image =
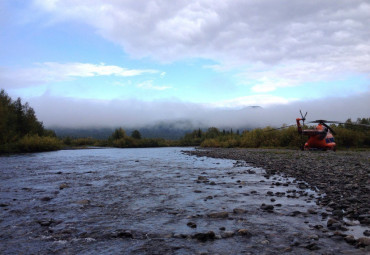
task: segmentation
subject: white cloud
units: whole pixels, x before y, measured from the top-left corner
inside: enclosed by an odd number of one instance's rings
[[[54,21],[73,20],[89,24],[103,37],[122,46],[127,53],[136,58],[147,57],[166,62],[187,58],[203,58],[212,59],[220,63],[219,70],[235,66],[248,66],[241,77],[245,82],[255,78],[259,84],[254,84],[253,91],[268,92],[283,86],[297,86],[307,79],[331,79],[343,73],[370,73],[370,31],[367,26],[370,22],[370,2],[363,0],[339,1],[335,0],[319,1],[262,0],[256,1],[235,0],[223,1],[210,0],[188,1],[181,0],[166,2],[159,0],[133,0],[121,1],[107,0],[79,1],[67,0],[51,1],[35,0],[34,6],[50,15],[50,19]],[[250,66],[261,66],[261,70],[250,70]],[[263,82],[263,77],[272,82]]]
[[[106,65],[103,63],[99,64],[81,63],[66,63],[47,62],[35,64],[35,67],[29,68],[18,69],[0,68],[0,80],[5,86],[16,87],[25,87],[31,85],[38,85],[50,82],[61,81],[68,79],[80,77],[109,76],[126,77],[138,76],[145,74],[154,74],[159,72],[157,70],[143,69],[129,69],[113,65]]]
[[[170,89],[173,87],[169,86],[159,86],[153,85],[154,80],[149,80],[142,82],[137,85],[138,88],[146,89],[151,90],[158,90],[160,91]]]
[[[27,100],[34,109],[39,120],[43,121],[46,126],[87,127],[117,126],[130,127],[138,127],[149,126],[161,121],[171,121],[188,120],[193,123],[194,128],[215,126],[220,128],[225,127],[251,127],[271,125],[280,126],[285,123],[294,124],[295,118],[299,117],[299,109],[308,113],[309,120],[326,119],[344,121],[348,118],[370,117],[370,106],[369,101],[370,93],[346,98],[329,98],[317,100],[288,102],[284,104],[271,104],[259,109],[250,108],[228,107],[237,105],[242,106],[260,105],[264,101],[271,103],[278,103],[278,98],[265,96],[240,98],[223,103],[226,108],[220,108],[221,105],[214,106],[188,103],[177,101],[159,101],[149,102],[137,100],[113,100],[109,101],[97,100],[64,98],[47,95],[31,98]]]
[[[263,94],[265,95],[255,95],[247,96],[236,98],[230,100],[226,100],[218,102],[211,104],[215,107],[224,108],[240,108],[252,106],[258,106],[267,107],[273,105],[287,104],[296,101],[296,99],[287,99],[282,97]]]

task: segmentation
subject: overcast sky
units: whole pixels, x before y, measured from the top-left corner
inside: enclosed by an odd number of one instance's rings
[[[225,126],[234,125],[291,123],[298,116],[300,107],[314,118],[345,120],[349,118],[370,117],[370,0],[356,0],[295,1],[287,0],[230,0],[226,1],[206,0],[193,1],[181,0],[164,1],[160,0],[36,0],[32,1],[2,0],[0,4],[0,85],[11,97],[20,97],[31,104],[40,120],[47,126],[128,126],[147,125],[163,120],[179,120],[190,119],[196,124]],[[263,111],[244,108],[253,105],[263,106]]]

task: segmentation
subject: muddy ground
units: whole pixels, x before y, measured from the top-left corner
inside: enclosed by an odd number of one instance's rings
[[[163,148],[159,149],[112,149],[63,151],[21,155],[0,158],[0,254],[285,254],[367,254],[369,250],[367,205],[369,155],[365,153],[353,154],[308,153],[276,150],[240,150],[236,149],[194,150],[186,148]],[[348,180],[338,174],[336,169],[341,169]],[[346,196],[334,197],[343,191]],[[333,182],[341,184],[333,186]]]

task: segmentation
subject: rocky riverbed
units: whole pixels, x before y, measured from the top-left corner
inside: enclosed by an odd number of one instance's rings
[[[188,153],[192,155],[239,160],[257,167],[261,167],[267,171],[265,175],[268,179],[271,175],[279,174],[286,177],[294,177],[298,182],[298,187],[303,189],[308,187],[325,196],[316,197],[316,203],[321,206],[326,206],[329,218],[327,226],[330,230],[339,231],[352,223],[357,221],[364,226],[370,226],[370,151],[340,151],[336,152],[326,151],[307,151],[272,149],[229,149],[215,148],[213,149],[200,149]],[[364,230],[364,236],[370,236],[370,230]],[[365,237],[360,240],[369,244],[369,240]],[[284,185],[284,183],[276,182],[272,185]],[[353,220],[351,223],[347,220]]]
[[[0,158],[0,254],[285,254],[365,254],[369,252],[368,226],[359,213],[346,220],[347,211],[336,212],[337,207],[332,207],[331,201],[340,204],[333,198],[329,198],[322,188],[313,187],[301,177],[293,178],[293,174],[282,172],[282,167],[301,160],[288,160],[289,157],[307,157],[305,162],[314,168],[308,157],[323,157],[328,162],[339,154],[302,154],[292,151],[236,150],[196,150],[189,148],[160,148],[156,149],[113,149],[64,151],[19,155]],[[366,154],[348,155],[347,160],[358,157],[357,162],[359,168],[366,170]],[[363,208],[363,196],[356,197],[358,208],[350,204],[352,210]],[[346,184],[362,186],[362,179],[355,183],[350,182]],[[211,157],[234,158],[233,160]],[[345,166],[349,162],[337,163]],[[263,163],[268,171],[261,167]]]

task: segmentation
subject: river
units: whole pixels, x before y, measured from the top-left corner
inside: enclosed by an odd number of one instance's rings
[[[265,177],[263,169],[252,167],[238,161],[190,156],[182,152],[192,148],[115,149],[101,149],[67,150],[0,157],[0,254],[231,254],[310,254],[314,252],[329,254],[366,254],[345,242],[343,238],[326,231],[324,227],[327,221],[325,209],[316,206],[314,198],[321,195],[311,190],[299,189],[295,179],[281,176]]]

